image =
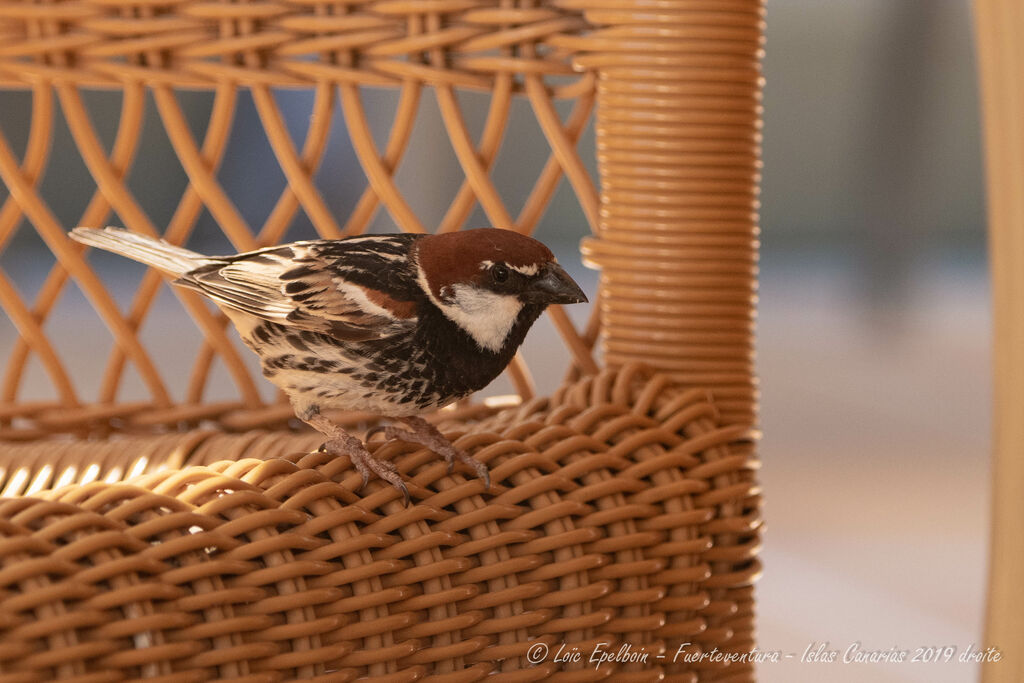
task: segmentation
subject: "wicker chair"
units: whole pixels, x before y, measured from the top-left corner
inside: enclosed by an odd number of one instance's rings
[[[0,251],[18,230],[37,231],[56,259],[35,297],[24,296],[12,272],[0,271],[0,303],[21,336],[7,356],[0,408],[0,673],[10,681],[205,680],[480,680],[596,680],[752,681],[753,663],[721,655],[754,648],[752,585],[759,571],[760,499],[755,477],[756,383],[752,367],[756,242],[762,8],[757,0],[552,0],[549,4],[500,0],[202,2],[194,0],[100,0],[23,2],[0,0],[0,88],[32,91],[32,126],[23,156],[0,134],[0,174],[8,193],[0,208]],[[562,309],[549,312],[572,358],[565,384],[549,398],[534,397],[528,366],[518,358],[508,372],[521,400],[504,408],[473,402],[437,414],[443,430],[492,469],[493,489],[410,446],[373,444],[404,472],[416,504],[406,509],[393,489],[377,481],[355,494],[359,478],[348,462],[316,452],[317,435],[295,430],[288,404],[265,401],[224,319],[188,292],[175,291],[203,338],[185,396],[172,396],[165,378],[180,372],[146,349],[139,331],[162,285],[159,274],[147,272],[125,311],[43,198],[39,188],[48,166],[54,112],[59,106],[97,189],[78,225],[114,223],[181,244],[205,208],[238,251],[279,242],[300,207],[323,238],[362,232],[380,207],[405,231],[425,231],[395,179],[415,121],[419,94],[432,88],[465,181],[436,230],[460,229],[478,202],[491,224],[531,232],[564,175],[593,233],[583,244],[583,257],[602,272],[591,322],[579,331]],[[261,229],[254,232],[225,192],[219,174],[239,90],[248,88],[288,185]],[[116,342],[97,396],[86,397],[45,327],[57,299],[72,281],[83,291]],[[155,226],[128,186],[148,94],[189,181],[170,224]],[[552,151],[520,213],[510,213],[489,174],[515,97],[526,98]],[[314,182],[337,105],[368,183],[352,213],[339,223]],[[116,141],[107,153],[81,95],[94,87],[123,91]],[[272,89],[280,86],[314,90],[314,113],[300,149],[288,131]],[[387,144],[375,144],[363,103],[365,87],[399,88],[402,94]],[[197,140],[180,106],[178,88],[215,91],[208,127]],[[490,111],[479,141],[468,132],[455,91],[463,88],[490,92]],[[590,177],[576,147],[595,104],[599,183]],[[52,383],[52,400],[22,399],[30,359],[35,357]],[[216,360],[238,388],[230,402],[203,399]],[[597,643],[647,654],[647,662],[586,662]],[[134,367],[150,396],[143,402],[118,399],[127,367]],[[561,646],[586,653],[581,663],[554,661]],[[575,103],[564,121],[553,103],[563,98]],[[346,415],[345,424],[366,427],[368,415]]]

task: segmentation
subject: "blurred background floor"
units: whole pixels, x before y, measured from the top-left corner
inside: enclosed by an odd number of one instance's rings
[[[923,263],[908,279],[908,295],[894,308],[878,307],[857,293],[855,269],[834,259],[767,253],[764,257],[759,333],[759,364],[763,394],[762,482],[766,491],[765,575],[758,587],[760,648],[797,654],[795,659],[761,665],[759,678],[766,683],[883,681],[958,682],[976,680],[978,667],[967,663],[832,664],[799,662],[807,646],[843,651],[857,641],[868,651],[936,646],[981,646],[989,511],[989,320],[986,274],[982,263]]]

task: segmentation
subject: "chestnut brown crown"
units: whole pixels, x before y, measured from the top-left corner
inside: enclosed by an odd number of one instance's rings
[[[450,301],[457,285],[469,285],[479,290],[516,297],[524,304],[533,304],[541,306],[587,302],[585,293],[557,262],[549,248],[537,240],[511,230],[485,228],[425,236],[416,245],[414,257],[426,280],[423,284],[433,299],[444,302]]]

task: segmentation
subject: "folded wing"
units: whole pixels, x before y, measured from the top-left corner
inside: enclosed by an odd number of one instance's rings
[[[229,257],[186,274],[175,283],[195,289],[222,306],[276,323],[327,334],[346,341],[359,341],[382,338],[407,331],[416,324],[415,302],[402,300],[346,276],[347,269],[326,256],[317,242],[270,248]],[[392,268],[399,266],[392,261],[385,260],[380,265]]]

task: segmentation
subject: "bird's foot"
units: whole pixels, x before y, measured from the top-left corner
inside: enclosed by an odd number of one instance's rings
[[[421,417],[406,417],[401,419],[411,429],[403,429],[390,425],[379,425],[369,430],[366,435],[366,440],[379,433],[383,434],[386,440],[397,440],[423,446],[444,458],[448,465],[448,473],[452,472],[456,461],[462,462],[470,467],[484,483],[486,489],[490,489],[490,476],[487,466],[456,447],[433,425]]]
[[[320,450],[334,456],[347,456],[362,477],[361,489],[365,487],[372,473],[389,483],[403,495],[405,507],[411,503],[411,497],[407,487],[394,464],[388,461],[377,459],[368,451],[360,440],[339,429],[334,435],[321,445]]]

